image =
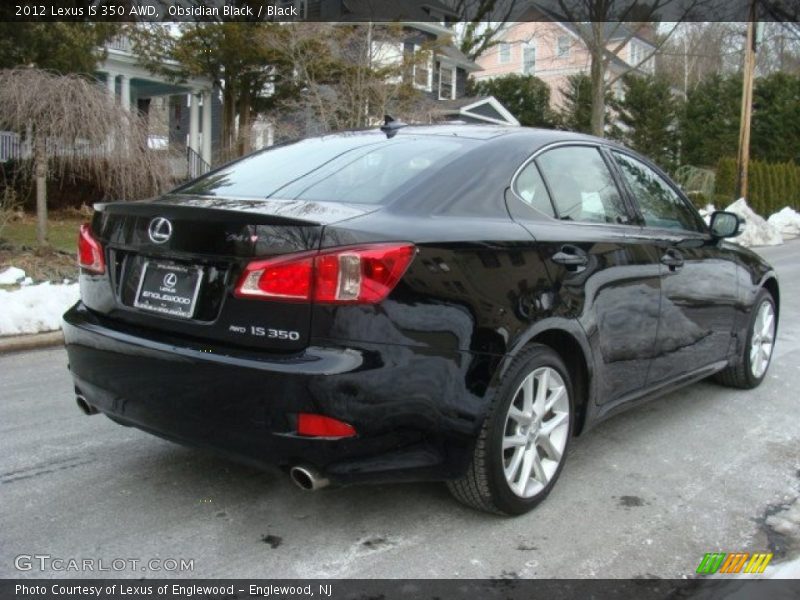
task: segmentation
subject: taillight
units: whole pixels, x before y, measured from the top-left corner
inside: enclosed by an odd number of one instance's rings
[[[105,271],[105,263],[102,245],[92,236],[90,224],[82,224],[79,231],[78,248],[78,262],[80,267],[85,270],[98,274],[103,274]]]
[[[415,254],[415,246],[405,243],[391,243],[327,250],[317,254],[305,253],[252,262],[248,264],[236,287],[235,296],[289,301],[314,302],[329,304],[373,304],[384,300],[401,279]]]
[[[303,436],[316,437],[339,438],[353,437],[357,434],[355,430],[351,425],[333,418],[317,414],[305,413],[299,413],[297,416],[297,434]]]
[[[242,297],[257,297],[271,299],[302,301],[308,300],[310,294],[313,268],[313,257],[307,255],[302,257],[289,257],[282,259],[255,261],[248,264],[236,288],[235,295]]]

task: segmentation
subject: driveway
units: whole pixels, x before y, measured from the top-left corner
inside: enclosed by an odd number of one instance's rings
[[[549,498],[532,513],[515,519],[491,516],[466,509],[453,501],[442,484],[414,484],[352,488],[309,494],[296,489],[280,472],[261,472],[194,449],[185,448],[116,424],[102,416],[84,417],[75,406],[63,348],[0,356],[0,577],[118,576],[135,577],[318,577],[679,577],[692,575],[704,553],[715,551],[774,551],[778,559],[800,553],[795,539],[768,526],[799,495],[800,483],[800,240],[782,246],[758,250],[775,265],[781,278],[782,304],[778,341],[768,380],[756,391],[734,391],[705,381],[618,416],[574,441],[561,479]],[[15,569],[15,556],[36,554],[65,559],[115,560],[192,559],[192,571],[159,571],[138,565],[118,572],[65,572]]]

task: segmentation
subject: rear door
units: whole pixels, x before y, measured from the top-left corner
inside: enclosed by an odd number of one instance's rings
[[[559,316],[578,319],[586,333],[592,346],[596,369],[595,390],[597,401],[601,403],[621,398],[644,387],[657,333],[660,293],[659,267],[654,254],[646,245],[631,243],[631,234],[636,228],[629,224],[633,216],[607,159],[596,145],[568,144],[545,149],[519,170],[512,186],[513,197],[509,203],[513,217],[529,230],[535,240],[535,246],[547,268],[555,291],[554,310]]]
[[[689,202],[662,173],[636,156],[614,149],[610,153],[635,201],[642,225],[634,235],[643,242],[655,247],[659,256],[662,295],[659,328],[654,359],[648,379],[648,385],[657,385],[692,373],[726,359],[732,338],[735,313],[735,303],[737,286],[735,265],[726,251],[710,236],[704,223]]]

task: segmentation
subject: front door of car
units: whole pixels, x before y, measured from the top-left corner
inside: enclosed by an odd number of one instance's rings
[[[611,154],[635,200],[643,226],[635,235],[655,247],[659,255],[662,294],[659,326],[655,355],[648,377],[648,388],[693,373],[727,358],[733,334],[737,285],[735,264],[724,249],[712,239],[698,213],[664,176],[655,169],[629,154],[613,150]]]
[[[554,290],[552,312],[559,317],[578,319],[592,347],[594,369],[593,390],[597,403],[608,402],[631,394],[643,388],[656,339],[659,316],[660,290],[660,270],[656,258],[647,246],[631,243],[630,234],[638,228],[628,223],[633,216],[607,160],[597,146],[573,144],[546,149],[520,170],[509,193],[509,208],[514,218],[528,230],[535,240],[533,247],[546,267]]]

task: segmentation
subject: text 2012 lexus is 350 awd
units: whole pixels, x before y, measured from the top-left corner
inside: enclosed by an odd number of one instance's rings
[[[280,465],[301,487],[412,480],[443,480],[458,499],[479,509],[508,514],[524,513],[546,496],[559,475],[571,437],[622,408],[712,375],[725,385],[752,389],[765,378],[775,339],[779,307],[778,283],[773,269],[753,252],[722,240],[738,234],[740,219],[731,213],[714,212],[709,227],[670,179],[645,158],[605,140],[565,132],[470,125],[400,127],[396,122],[378,130],[342,133],[280,145],[228,164],[152,201],[101,203],[79,237],[81,300],[64,315],[64,334],[80,407],[173,440],[213,448],[260,465]]]

